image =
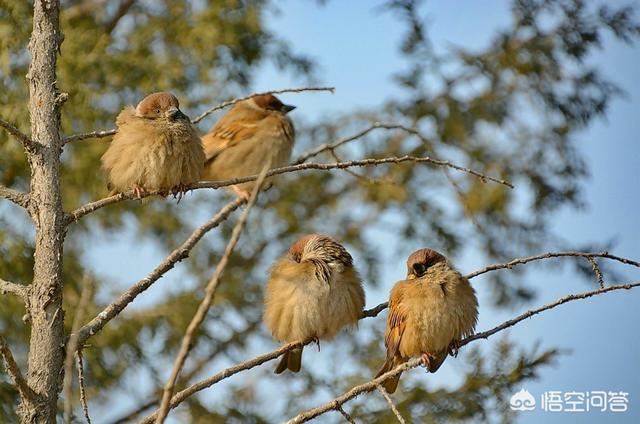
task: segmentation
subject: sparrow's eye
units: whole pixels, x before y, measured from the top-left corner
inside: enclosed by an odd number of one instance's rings
[[[413,265],[413,269],[416,276],[420,276],[424,274],[426,270],[427,267],[422,263],[416,263]]]
[[[161,110],[159,108],[155,110],[156,115],[157,114],[160,114]]]
[[[299,254],[293,254],[292,257],[293,260],[299,263],[301,259],[301,255]]]

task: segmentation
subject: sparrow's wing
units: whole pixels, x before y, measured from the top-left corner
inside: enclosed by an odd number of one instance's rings
[[[402,338],[405,331],[407,318],[407,311],[405,306],[402,301],[405,294],[406,283],[398,283],[391,291],[389,303],[389,312],[387,320],[387,325],[385,335],[385,345],[387,348],[387,360],[390,361],[396,356],[400,356],[399,349]]]
[[[203,137],[203,145],[207,162],[213,160],[220,152],[254,136],[258,130],[258,125],[259,121],[251,120],[239,120],[227,121],[224,118],[214,126],[211,131]]]

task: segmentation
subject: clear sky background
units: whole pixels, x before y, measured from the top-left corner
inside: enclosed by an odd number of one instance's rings
[[[524,346],[557,347],[569,349],[570,353],[560,357],[555,366],[542,368],[540,379],[523,387],[538,397],[543,391],[629,391],[629,410],[626,414],[526,412],[518,416],[518,423],[557,422],[640,422],[640,338],[637,333],[640,322],[640,290],[622,291],[568,304],[536,316],[503,333]],[[312,93],[283,95],[281,99],[299,106],[291,118],[309,121],[329,119],[337,112],[378,105],[398,91],[390,76],[404,66],[397,52],[403,27],[392,14],[376,11],[377,1],[329,1],[325,7],[316,7],[313,2],[290,0],[278,2],[280,13],[270,18],[272,26],[299,51],[311,55],[321,64],[318,74],[321,83],[337,87],[336,94]],[[608,77],[624,89],[628,96],[612,101],[606,120],[596,121],[576,137],[591,172],[585,188],[586,210],[565,210],[555,216],[554,231],[571,245],[615,240],[614,254],[640,260],[640,206],[637,171],[640,167],[640,149],[637,135],[640,131],[640,46],[626,46],[607,37],[603,50],[590,58]],[[497,29],[510,25],[509,1],[429,1],[425,9],[430,15],[429,31],[436,49],[457,45],[469,48],[487,46]],[[563,295],[593,289],[567,267],[552,269],[533,264],[528,266],[527,280],[539,293],[532,305],[497,312],[487,307],[486,281],[479,277],[472,281],[480,296],[480,319],[478,330],[488,329],[532,307],[550,302]],[[99,271],[124,284],[142,276],[167,254],[149,246],[126,247],[121,239],[94,252]],[[258,91],[302,85],[301,80],[266,66],[253,88]],[[404,275],[404,263],[386,265],[383,275],[384,287],[368,294],[368,307],[384,301],[392,284]],[[437,374],[417,378],[429,378],[431,384],[452,387],[459,381],[460,361],[448,360]],[[457,264],[463,274],[487,265],[470,248]],[[625,281],[640,280],[640,273],[624,268]],[[480,343],[488,349],[501,338],[495,337]],[[139,306],[155,296],[149,292],[136,301]],[[164,278],[180,279],[178,268]],[[123,256],[132,258],[130,262],[122,262]]]

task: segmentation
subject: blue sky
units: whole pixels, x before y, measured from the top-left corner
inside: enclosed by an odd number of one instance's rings
[[[524,346],[558,347],[571,350],[570,354],[561,356],[554,367],[543,368],[539,381],[528,383],[523,387],[535,395],[552,390],[572,391],[621,390],[630,393],[629,413],[621,414],[528,412],[517,417],[519,423],[550,422],[640,422],[640,340],[635,333],[640,317],[640,289],[628,292],[618,292],[565,305],[530,319],[503,333]],[[308,93],[282,95],[282,99],[299,107],[291,117],[306,121],[329,119],[337,113],[378,105],[398,91],[391,78],[403,65],[397,52],[402,29],[393,15],[375,9],[376,2],[360,0],[344,1],[334,0],[319,8],[309,1],[289,0],[278,2],[280,14],[270,18],[270,23],[298,51],[313,56],[320,65],[318,75],[320,83],[337,87],[336,94]],[[613,100],[606,120],[597,121],[576,137],[591,172],[584,191],[589,206],[584,210],[564,210],[557,215],[553,225],[555,233],[571,243],[617,241],[612,253],[636,259],[640,258],[640,229],[638,192],[634,178],[640,166],[640,151],[636,134],[640,134],[640,88],[636,82],[640,66],[640,48],[607,41],[603,50],[591,58],[605,74],[627,91],[627,97]],[[459,1],[453,2],[437,1],[427,2],[432,40],[438,50],[453,45],[479,48],[486,45],[496,30],[509,24],[508,1]],[[526,280],[540,291],[533,305],[497,312],[486,306],[487,281],[479,277],[472,282],[481,297],[479,330],[488,329],[532,307],[546,303],[564,295],[592,289],[566,267],[551,270],[530,264]],[[90,253],[100,272],[124,284],[142,277],[166,254],[153,246],[130,243],[125,236]],[[302,80],[265,66],[252,89],[259,91],[303,85]],[[368,305],[373,306],[385,300],[392,284],[403,276],[404,263],[387,265],[383,274],[384,287],[368,294]],[[430,387],[441,385],[455,387],[461,371],[461,361],[448,360],[436,374],[428,376]],[[471,249],[457,265],[464,274],[485,265]],[[154,294],[149,292],[136,301],[137,307],[153,300]],[[179,267],[165,278],[175,281],[181,278]],[[487,348],[497,342],[499,336],[480,343]],[[627,272],[628,281],[640,279],[640,273]],[[426,378],[424,373],[413,372],[411,378]],[[268,350],[263,346],[256,346],[256,353]]]

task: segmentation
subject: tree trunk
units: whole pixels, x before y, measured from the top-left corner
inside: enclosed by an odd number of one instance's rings
[[[29,46],[31,61],[27,77],[30,95],[29,106],[32,138],[36,143],[36,147],[27,151],[31,172],[31,182],[29,212],[35,224],[36,231],[33,281],[30,288],[28,311],[31,322],[31,333],[28,360],[28,384],[36,394],[35,398],[22,399],[19,413],[23,423],[56,423],[57,401],[61,387],[64,356],[64,340],[62,300],[62,275],[63,243],[65,234],[64,217],[61,200],[59,171],[60,165],[61,143],[59,132],[60,108],[67,96],[58,92],[56,85],[56,61],[62,38],[59,28],[59,2],[55,0],[36,0],[34,4],[33,29]]]

